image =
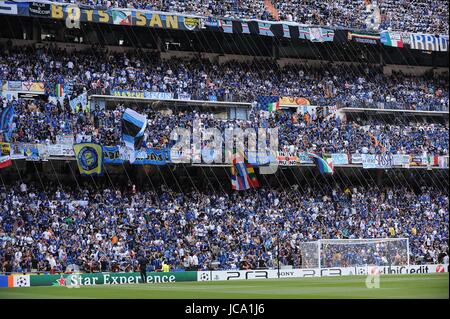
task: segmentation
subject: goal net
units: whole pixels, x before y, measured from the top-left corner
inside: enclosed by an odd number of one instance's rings
[[[302,268],[317,268],[348,267],[374,265],[380,266],[401,265],[409,265],[409,242],[408,238],[378,238],[376,239],[326,239],[313,242],[305,242],[300,245],[301,265]]]

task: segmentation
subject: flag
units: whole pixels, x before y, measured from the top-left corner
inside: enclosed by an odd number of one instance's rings
[[[268,111],[271,112],[275,111],[280,109],[280,104],[278,100],[277,102],[273,102],[268,104]]]
[[[428,158],[428,164],[431,166],[438,166],[439,164],[439,156],[435,155],[429,155]]]
[[[87,108],[88,102],[87,98],[87,94],[86,92],[82,94],[81,94],[78,96],[69,101],[69,104],[73,113],[77,112],[77,106],[80,105],[83,112],[89,109]]]
[[[144,135],[145,129],[147,125],[147,119],[146,115],[142,115],[131,109],[127,108],[123,114],[122,119],[122,139],[125,144],[127,148],[133,151],[139,149],[144,139]]]
[[[103,154],[101,145],[94,143],[82,143],[78,144],[74,144],[74,148],[75,156],[77,160],[78,167],[81,175],[95,176],[96,175],[102,175],[103,159]]]
[[[439,156],[438,162],[438,166],[441,168],[448,168],[449,166],[449,156]]]
[[[0,168],[5,168],[12,165],[12,163],[10,155],[10,144],[8,143],[1,142],[0,144],[1,148],[0,159]]]
[[[334,30],[330,29],[325,29],[321,28],[321,41],[324,42],[330,42],[334,40]]]
[[[259,32],[257,34],[265,36],[271,36],[273,37],[274,35],[271,29],[271,25],[273,25],[269,23],[259,22],[258,23],[258,30]],[[250,24],[249,28],[250,30],[250,26],[251,26]]]
[[[131,18],[132,20],[131,11],[125,10],[113,10],[112,13],[113,20],[113,24],[120,25],[131,25],[132,23]]]
[[[312,153],[307,153],[311,159],[312,159],[316,166],[319,170],[321,174],[333,174],[334,170],[331,157],[322,157],[316,154]]]
[[[1,147],[0,151],[0,155],[3,156],[9,156],[10,154],[11,149],[10,144],[11,143],[1,142],[0,143],[0,147]]]
[[[348,35],[347,33],[348,39],[349,41],[353,40],[357,42],[364,43],[373,44],[377,44],[377,41],[380,40],[380,35],[378,34],[372,34],[364,32],[354,32],[348,31]]]
[[[313,27],[309,28],[310,41],[315,42],[323,42],[322,36],[321,33],[321,28],[311,28]]]
[[[8,167],[12,165],[12,162],[10,157],[9,155],[7,156],[0,156],[0,169]]]
[[[63,84],[56,84],[55,87],[55,96],[58,97],[63,97],[63,91],[64,93]]]
[[[0,114],[0,131],[1,133],[2,131],[6,141],[10,141],[12,133],[12,126],[14,114],[14,106],[12,105],[3,109]]]
[[[403,48],[403,44],[402,35],[400,32],[396,32],[384,31],[380,33],[380,40],[383,45],[395,47]]]
[[[245,158],[236,154],[233,160],[233,165],[231,171],[231,185],[232,189],[237,190],[246,190],[251,188],[255,188],[259,187],[259,183],[256,177],[256,173],[255,173],[254,169],[250,163],[245,163]]]
[[[280,96],[258,96],[257,99],[257,103],[258,107],[262,110],[268,110],[269,108],[269,104],[274,103],[279,103],[280,98],[278,97]]]
[[[233,22],[230,20],[221,20],[221,25],[224,31],[224,33],[233,33]]]

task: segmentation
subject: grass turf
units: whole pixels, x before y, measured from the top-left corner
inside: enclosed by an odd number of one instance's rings
[[[264,299],[281,298],[285,299],[300,298],[310,299],[349,298],[353,299],[368,298],[449,298],[449,279],[448,272],[422,275],[381,275],[380,280],[380,288],[367,289],[365,285],[365,276],[284,279],[202,282],[185,282],[158,284],[110,285],[84,286],[80,288],[52,287],[4,288],[0,289],[0,299],[23,298],[61,299],[66,298],[103,298],[124,299],[128,298],[173,299],[224,299],[231,298],[236,299],[245,298]]]

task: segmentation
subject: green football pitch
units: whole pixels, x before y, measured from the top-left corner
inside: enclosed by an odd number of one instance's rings
[[[283,298],[380,298],[449,298],[449,279],[448,272],[422,275],[381,275],[380,280],[380,288],[367,289],[365,282],[366,276],[284,279],[207,282],[185,282],[157,284],[113,285],[83,286],[79,288],[53,287],[5,288],[0,289],[0,298],[49,298],[53,299],[72,298],[108,298],[123,299],[127,298],[174,299],[204,299],[249,298],[260,299]]]

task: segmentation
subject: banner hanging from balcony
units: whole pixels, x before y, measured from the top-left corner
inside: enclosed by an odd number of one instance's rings
[[[63,21],[66,28],[80,28],[82,23],[99,23],[115,25],[189,31],[200,31],[205,29],[210,31],[234,34],[245,34],[294,39],[302,39],[318,43],[335,41],[336,42],[355,42],[365,44],[383,44],[387,46],[407,48],[430,51],[448,51],[448,35],[440,35],[391,31],[374,32],[337,28],[330,26],[313,26],[285,21],[265,21],[253,19],[244,19],[238,20],[227,18],[216,18],[146,10],[139,9],[119,8],[104,9],[92,6],[46,1],[4,1],[0,7],[0,14],[52,19]]]
[[[102,146],[103,158],[103,162],[106,164],[123,164],[128,161],[130,161],[131,156],[134,158],[133,165],[167,165],[170,161],[170,150],[166,148],[162,149],[147,148],[140,150],[135,150],[134,154],[130,154],[130,150],[123,147],[115,146]]]

